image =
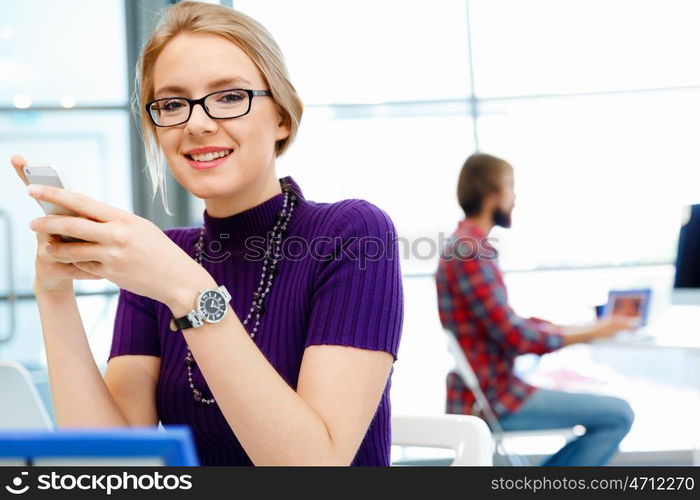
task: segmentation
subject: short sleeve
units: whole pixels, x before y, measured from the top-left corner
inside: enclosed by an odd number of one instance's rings
[[[348,200],[335,216],[332,240],[317,257],[322,260],[317,272],[311,307],[310,318],[305,346],[327,344],[350,346],[372,350],[381,350],[391,353],[396,361],[403,322],[403,295],[397,237],[393,223],[386,213],[372,204],[363,200]]]
[[[126,354],[137,354],[161,356],[159,334],[155,303],[153,299],[133,293],[125,289],[120,289],[114,325],[112,342],[108,360],[115,356]]]

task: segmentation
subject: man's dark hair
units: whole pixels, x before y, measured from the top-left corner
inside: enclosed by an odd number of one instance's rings
[[[458,181],[457,194],[459,204],[467,217],[477,215],[481,212],[484,199],[491,193],[498,193],[501,189],[504,172],[512,172],[512,166],[503,159],[491,155],[480,153],[475,153],[468,157],[461,170]]]

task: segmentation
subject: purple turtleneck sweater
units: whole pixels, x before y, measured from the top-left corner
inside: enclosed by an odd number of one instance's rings
[[[331,203],[318,203],[304,199],[301,190],[291,177],[286,177],[297,195],[297,203],[282,245],[283,255],[270,291],[265,299],[264,312],[254,342],[283,379],[295,390],[304,350],[309,345],[333,344],[390,352],[396,361],[403,320],[403,294],[395,229],[387,214],[366,200],[352,199]],[[162,303],[121,288],[119,297],[109,358],[125,354],[160,356],[161,364],[156,399],[158,416],[163,426],[188,424],[193,432],[200,463],[204,465],[253,465],[217,405],[195,401],[187,380],[185,340],[180,329],[174,333],[168,328],[172,312]],[[203,211],[205,230],[203,265],[219,285],[225,285],[232,297],[229,304],[242,322],[250,309],[262,270],[261,248],[265,248],[264,237],[274,228],[285,194],[279,194],[248,210],[228,217],[216,218]],[[390,410],[391,373],[377,410],[351,465],[389,466],[391,441]],[[193,258],[200,227],[166,229],[166,234]],[[196,363],[193,369],[193,384],[201,389],[205,398],[213,397]],[[178,279],[177,270],[173,270],[173,281]]]

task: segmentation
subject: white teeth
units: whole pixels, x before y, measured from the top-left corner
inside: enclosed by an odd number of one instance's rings
[[[203,154],[197,155],[190,155],[194,160],[199,161],[211,161],[216,158],[226,156],[232,152],[232,150],[225,150],[221,151]]]

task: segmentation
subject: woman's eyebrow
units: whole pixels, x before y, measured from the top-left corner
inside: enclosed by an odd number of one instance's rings
[[[244,78],[236,76],[237,77],[233,77],[223,78],[209,83],[208,87],[210,90],[214,88],[226,85],[230,85],[238,83],[244,83],[252,86],[251,82]],[[155,96],[157,96],[166,93],[179,93],[186,92],[185,88],[175,85],[169,85],[159,89],[155,92]]]

